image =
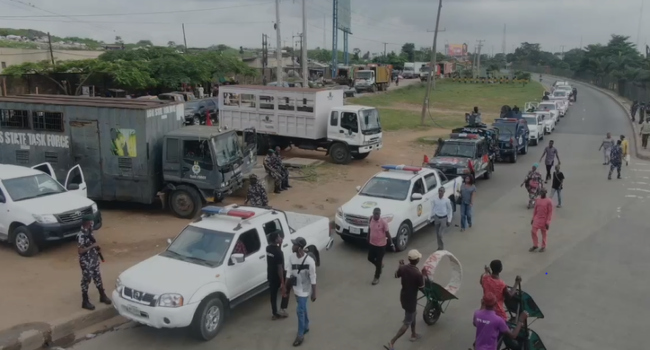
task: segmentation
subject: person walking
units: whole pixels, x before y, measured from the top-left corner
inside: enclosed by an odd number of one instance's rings
[[[629,166],[629,161],[630,157],[629,152],[629,143],[627,139],[626,139],[624,135],[621,135],[620,138],[621,141],[622,155],[624,162],[625,160],[626,166]]]
[[[648,139],[650,135],[650,118],[649,118],[644,121],[640,128],[640,134],[642,138],[642,147],[647,150]]]
[[[89,285],[92,279],[100,295],[99,301],[109,306],[112,302],[105,293],[100,270],[100,260],[104,261],[101,253],[101,249],[93,235],[94,218],[93,214],[83,215],[81,229],[77,237],[79,261],[82,273],[81,285],[82,297],[82,309],[94,310],[95,306],[89,301],[88,292]]]
[[[437,238],[438,250],[444,250],[443,236],[445,228],[450,226],[453,215],[453,209],[450,200],[444,196],[445,192],[445,188],[441,186],[438,191],[438,197],[433,199],[432,213],[429,221],[433,223]]]
[[[536,201],[533,214],[533,217],[531,221],[532,229],[531,236],[532,234],[533,245],[529,250],[529,252],[533,252],[537,250],[539,246],[538,243],[538,231],[541,231],[542,238],[541,247],[538,252],[544,252],[547,244],[547,233],[549,229],[552,218],[553,210],[553,204],[551,199],[547,198],[547,193],[546,189],[541,189],[541,198]]]
[[[288,293],[289,291],[285,282],[285,277],[286,273],[284,263],[284,255],[281,248],[282,242],[282,238],[278,232],[272,232],[267,239],[269,243],[266,249],[267,273],[267,279],[269,284],[270,296],[272,315],[272,319],[275,320],[288,317],[286,310],[288,306]],[[282,299],[281,301],[280,312],[278,312],[277,303],[278,291],[281,291]]]
[[[251,174],[249,177],[249,185],[246,197],[245,204],[256,207],[268,207],[268,196],[265,188],[259,183],[257,175]]]
[[[522,312],[517,320],[515,328],[511,330],[507,323],[495,313],[495,308],[497,304],[497,300],[494,294],[490,293],[484,295],[481,301],[481,309],[475,311],[473,318],[473,324],[476,328],[476,333],[474,347],[475,350],[493,350],[497,349],[500,336],[504,335],[504,344],[514,349],[518,348],[516,341],[528,316],[527,312]]]
[[[372,263],[375,267],[374,278],[371,285],[378,285],[383,266],[383,259],[388,243],[392,247],[394,247],[389,231],[388,224],[381,216],[381,212],[380,208],[374,208],[372,216],[369,221],[369,242],[368,261]]]
[[[634,100],[630,108],[630,112],[631,118],[633,122],[635,121],[635,117],[639,107],[639,105],[638,101]]]
[[[622,154],[621,140],[618,140],[615,146],[611,149],[610,164],[610,169],[608,175],[608,180],[611,180],[611,176],[615,168],[617,171],[617,179],[621,179]]]
[[[310,331],[307,302],[311,294],[311,302],[316,302],[316,264],[313,258],[304,251],[307,244],[305,238],[298,237],[292,240],[292,253],[289,260],[291,268],[287,270],[287,282],[293,288],[293,292],[297,300],[298,332],[292,346],[298,346],[302,344],[304,340],[304,335]]]
[[[600,146],[599,150],[603,150],[604,161],[603,165],[609,165],[610,160],[610,156],[611,150],[614,145],[615,140],[611,137],[611,133],[608,132],[605,139],[602,142]]]
[[[562,198],[561,193],[563,188],[563,184],[564,176],[560,169],[560,164],[555,166],[555,170],[553,174],[552,186],[551,190],[551,194],[550,199],[551,197],[551,201],[557,192],[558,199],[558,203],[557,208],[562,208]]]
[[[466,224],[470,229],[472,226],[472,214],[473,205],[476,189],[473,178],[472,176],[466,176],[464,180],[465,180],[460,192],[461,194],[460,212],[460,216],[461,232],[466,230]]]
[[[641,124],[646,118],[645,119],[646,110],[646,106],[644,102],[641,102],[639,105],[639,124]]]
[[[554,164],[554,160],[557,158],[559,164],[561,163],[557,149],[554,146],[554,141],[550,140],[547,147],[544,150],[540,160],[545,159],[546,172],[545,183],[547,183],[551,178],[551,171]]]
[[[403,260],[399,260],[399,265],[398,269],[395,273],[395,278],[400,278],[401,282],[400,301],[402,307],[404,311],[404,318],[403,323],[397,333],[388,343],[384,348],[388,350],[394,350],[394,345],[397,340],[405,334],[410,326],[411,332],[410,342],[416,341],[422,337],[416,331],[416,314],[418,295],[418,291],[424,287],[424,279],[422,274],[417,265],[422,257],[421,253],[417,250],[413,249],[408,252],[408,259],[409,263],[405,264]]]

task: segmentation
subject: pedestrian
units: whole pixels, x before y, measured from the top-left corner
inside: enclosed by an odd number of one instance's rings
[[[554,146],[554,141],[550,140],[547,147],[544,150],[540,160],[545,159],[546,173],[545,184],[551,179],[552,169],[554,164],[554,160],[557,158],[559,165],[560,161],[559,155],[557,150]]]
[[[612,148],[614,145],[614,140],[611,136],[611,133],[608,132],[605,139],[602,142],[600,146],[599,150],[603,150],[604,161],[603,165],[609,165],[610,159],[610,155]]]
[[[396,86],[399,86],[400,77],[399,73],[396,78]]]
[[[560,169],[560,164],[555,166],[555,170],[553,176],[551,194],[550,198],[553,199],[556,193],[558,197],[558,203],[557,208],[561,208],[562,204],[562,198],[561,193],[563,188],[563,184],[564,176]]]
[[[438,197],[433,200],[432,212],[429,221],[433,223],[437,238],[438,250],[444,250],[443,236],[445,228],[450,226],[453,215],[453,209],[450,200],[444,196],[445,192],[445,188],[441,186],[438,191]]]
[[[83,215],[81,229],[77,236],[79,262],[82,273],[81,285],[82,297],[82,309],[94,310],[95,306],[89,301],[88,292],[88,288],[92,278],[100,295],[99,302],[110,305],[111,301],[105,293],[100,270],[100,259],[103,260],[101,249],[93,235],[94,218],[93,214]]]
[[[199,84],[197,89],[198,93],[198,97],[199,99],[203,99],[205,97],[204,92],[204,88],[203,86]]]
[[[292,346],[298,346],[302,344],[304,340],[304,335],[310,331],[307,302],[311,294],[311,301],[315,303],[316,297],[316,263],[312,257],[304,250],[307,244],[305,238],[298,237],[290,241],[293,243],[291,255],[289,261],[291,269],[287,271],[287,282],[293,288],[293,292],[297,300],[297,307],[296,311],[298,320],[298,332]]]
[[[577,97],[578,93],[577,88],[573,87],[572,91],[573,101],[576,102],[577,102]]]
[[[258,180],[258,176],[252,173],[249,177],[249,185],[247,193],[246,198],[245,204],[256,207],[268,207],[268,198],[266,190],[262,184]]]
[[[280,173],[282,177],[281,186],[282,184],[282,190],[284,190],[293,187],[289,185],[289,172],[282,162],[281,149],[278,145],[275,148],[275,153],[274,158],[276,167],[280,170]]]
[[[275,164],[277,164],[273,156],[275,152],[273,149],[269,149],[268,154],[265,158],[263,162],[264,167],[267,172],[274,180],[274,193],[280,193],[282,189],[282,176],[280,171]]]
[[[484,296],[490,294],[494,295],[496,300],[495,311],[498,316],[507,322],[508,318],[505,306],[505,300],[509,299],[515,295],[515,291],[509,289],[506,283],[499,277],[503,269],[503,263],[499,260],[494,260],[490,262],[489,267],[485,265],[485,270],[480,279],[480,284],[483,290]],[[515,285],[521,281],[521,276],[516,276]]]
[[[546,189],[541,189],[541,198],[536,201],[533,214],[533,217],[531,221],[532,229],[531,236],[532,234],[533,245],[529,250],[529,252],[533,252],[537,250],[539,246],[538,243],[538,231],[541,231],[542,238],[541,247],[538,252],[544,252],[547,244],[547,233],[549,229],[552,218],[553,210],[553,204],[551,199],[547,198],[547,193]]]
[[[272,320],[275,320],[288,317],[286,310],[288,306],[288,292],[285,277],[286,273],[284,263],[284,255],[281,248],[282,242],[282,236],[277,232],[270,232],[268,239],[269,244],[266,249],[267,273],[267,278],[269,285],[272,314]],[[277,304],[278,291],[280,291],[282,296],[281,304],[280,307],[281,309],[278,313]]]
[[[389,228],[387,223],[381,216],[381,212],[380,208],[374,208],[372,216],[369,221],[369,244],[368,261],[372,263],[375,267],[374,278],[371,285],[378,285],[383,266],[383,258],[388,244],[394,248],[393,242],[389,232]]]
[[[621,141],[622,140],[618,140],[615,146],[611,149],[610,164],[610,169],[608,175],[608,180],[611,180],[611,176],[615,168],[617,171],[617,179],[621,179],[622,154]]]
[[[650,117],[650,102],[648,103],[646,103],[645,106],[644,111],[645,109],[645,114],[644,118],[639,120],[639,125],[643,123],[643,121],[646,117]]]
[[[639,103],[636,99],[632,104],[630,108],[630,114],[633,122],[635,121],[635,117],[639,107]]]
[[[517,324],[512,331],[507,323],[495,313],[495,307],[497,304],[497,300],[493,294],[490,293],[483,296],[481,303],[481,309],[475,311],[473,318],[473,324],[476,328],[476,334],[474,346],[474,350],[493,350],[497,349],[500,337],[503,336],[504,345],[511,349],[516,349],[520,348],[516,341],[528,316],[527,312],[522,312],[517,320]]]
[[[422,273],[417,265],[422,257],[419,251],[413,249],[408,252],[408,259],[409,263],[405,264],[403,260],[399,260],[399,265],[398,269],[395,273],[395,278],[400,278],[401,282],[400,302],[405,314],[402,326],[397,333],[388,343],[384,348],[388,350],[394,350],[394,343],[402,336],[403,336],[410,327],[411,331],[410,341],[414,342],[422,337],[416,333],[416,314],[418,295],[418,291],[424,287],[424,279]]]
[[[641,126],[640,129],[640,134],[642,137],[642,147],[647,150],[648,138],[650,135],[650,118],[647,118]]]
[[[472,176],[465,176],[464,183],[461,189],[460,217],[461,231],[465,231],[466,225],[470,228],[472,227],[472,212],[474,199],[476,191],[476,188],[474,184],[474,180]]]
[[[641,124],[645,118],[646,110],[646,106],[644,102],[640,102],[639,107],[639,123]]]
[[[629,166],[629,161],[630,157],[629,152],[629,143],[627,139],[626,139],[624,135],[621,135],[620,138],[621,141],[622,155],[624,162],[625,160],[626,166]]]

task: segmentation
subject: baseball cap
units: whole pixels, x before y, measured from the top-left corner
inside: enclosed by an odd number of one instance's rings
[[[305,239],[301,237],[297,237],[297,238],[291,240],[292,244],[299,246],[301,248],[305,248],[307,244]]]
[[[489,307],[493,306],[497,304],[497,300],[494,294],[492,293],[486,293],[483,298],[482,301],[484,305]]]
[[[413,249],[408,252],[408,259],[411,260],[417,260],[421,258],[422,256],[421,254],[418,250],[414,249]]]

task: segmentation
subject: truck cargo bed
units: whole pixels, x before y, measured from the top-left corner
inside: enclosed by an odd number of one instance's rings
[[[292,212],[285,212],[287,216],[288,223],[291,228],[297,231],[301,230],[318,222],[323,221],[329,228],[329,220],[322,216]]]

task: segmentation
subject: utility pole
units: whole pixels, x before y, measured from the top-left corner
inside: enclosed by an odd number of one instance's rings
[[[641,4],[639,22],[638,27],[636,45],[638,50],[639,44],[640,36],[642,28],[642,24],[644,4],[644,0],[641,0]]]
[[[480,67],[481,50],[483,46],[483,42],[485,42],[485,40],[478,40],[478,44],[477,63],[477,77],[480,78],[481,74],[481,69],[480,71],[481,65]]]
[[[561,51],[561,59],[565,58],[564,57],[564,47],[565,47],[564,45],[560,45]]]
[[[276,62],[277,68],[276,75],[277,75],[276,79],[278,86],[282,86],[283,73],[282,64],[282,43],[280,25],[280,0],[276,0],[276,21],[275,25],[276,33]]]
[[[442,5],[442,0],[439,0],[438,11],[436,21],[431,55],[430,70],[427,81],[427,88],[424,99],[422,108],[421,119],[421,125],[425,125],[424,124],[425,117],[428,110],[430,94],[431,90],[435,80],[436,65],[437,51],[436,53],[437,39],[438,31]]]
[[[187,45],[185,30],[184,23],[182,23],[182,28],[184,42],[185,52],[186,54],[188,50]]]
[[[303,81],[303,87],[308,87],[309,78],[308,77],[308,66],[307,43],[307,17],[306,4],[306,0],[302,0],[302,24],[303,30],[302,28],[301,48],[302,60],[301,58]]]
[[[48,31],[48,43],[50,54],[51,62],[54,67],[56,65],[53,53],[53,51],[51,39],[50,33]]]
[[[292,70],[295,74],[296,73],[295,64],[297,57],[295,57],[295,53],[297,45],[296,46],[297,42],[294,38],[299,38],[300,40],[300,50],[302,53],[302,49],[301,33],[296,34],[298,35],[292,35],[291,45],[292,49],[291,54]]]
[[[388,59],[387,58],[387,43],[384,42],[383,44],[384,46],[384,54],[383,52],[384,60]]]
[[[327,39],[326,34],[327,30],[326,25],[327,27],[327,17],[325,14],[323,17],[324,22],[323,27],[323,44],[324,42],[323,48],[326,49],[327,45]]]
[[[266,70],[268,66],[268,37],[266,34],[262,34],[262,65],[263,81],[263,85],[267,85]]]

